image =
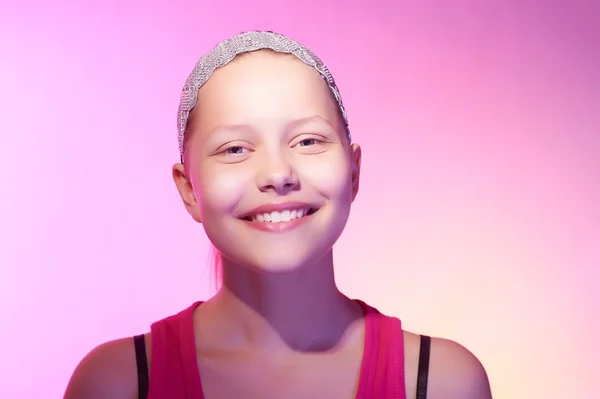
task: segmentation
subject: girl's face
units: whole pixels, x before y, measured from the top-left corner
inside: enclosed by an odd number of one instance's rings
[[[193,112],[193,119],[186,134],[190,136],[186,144],[185,169],[179,164],[174,167],[174,177],[187,209],[194,219],[202,223],[209,238],[223,256],[240,265],[266,271],[290,270],[320,259],[329,251],[341,234],[348,219],[351,204],[357,194],[360,164],[360,147],[348,142],[336,103],[326,84],[315,70],[293,57],[265,52],[256,52],[245,55],[215,72],[199,92],[198,104]]]

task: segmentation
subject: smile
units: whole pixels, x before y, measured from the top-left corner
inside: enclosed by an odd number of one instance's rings
[[[274,211],[254,214],[246,216],[244,219],[251,222],[256,223],[277,223],[288,222],[299,219],[313,214],[318,210],[315,208],[299,208],[297,209],[288,209],[281,211]]]
[[[260,206],[241,216],[240,219],[245,222],[247,226],[260,231],[274,233],[282,233],[294,230],[308,222],[313,214],[319,210],[319,207],[314,204],[302,202],[287,202],[285,203],[273,203]]]

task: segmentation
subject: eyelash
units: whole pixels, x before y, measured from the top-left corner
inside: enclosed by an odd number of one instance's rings
[[[236,149],[251,151],[242,145],[233,145],[223,149],[219,153],[223,155],[231,155],[236,156],[243,155],[243,152],[230,152]],[[313,137],[305,138],[299,141],[294,147],[298,146],[303,147],[308,147],[313,146],[317,144],[323,143],[323,141]],[[302,145],[301,144],[307,141],[311,141],[313,143],[309,145],[308,144]]]
[[[318,144],[322,142],[322,141],[319,140],[315,138],[304,138],[306,139],[302,139],[300,142],[299,141],[297,145],[299,145],[303,142],[310,140],[314,141],[314,144]],[[307,147],[305,146],[307,145],[303,146],[303,147]]]
[[[242,155],[239,153],[231,153],[230,151],[233,149],[240,149],[245,150],[247,149],[242,146],[236,145],[237,146],[232,146],[225,149],[222,152],[226,154],[237,155]]]

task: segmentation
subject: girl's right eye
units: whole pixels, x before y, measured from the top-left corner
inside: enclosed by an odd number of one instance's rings
[[[242,144],[236,144],[232,144],[227,146],[223,146],[221,150],[216,153],[219,157],[224,157],[226,161],[228,159],[231,161],[243,160],[252,151],[248,145]]]
[[[246,149],[240,146],[233,146],[224,150],[225,153],[235,155],[242,155],[244,150],[246,150]]]

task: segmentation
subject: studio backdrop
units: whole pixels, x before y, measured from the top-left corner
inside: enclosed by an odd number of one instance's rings
[[[150,324],[214,293],[208,241],[200,225],[194,223],[181,203],[171,177],[171,165],[178,161],[176,114],[181,87],[200,55],[223,39],[245,30],[262,29],[283,33],[307,45],[329,65],[345,100],[353,139],[363,147],[362,181],[346,230],[334,250],[337,281],[343,291],[401,319],[408,330],[453,339],[465,345],[482,361],[488,372],[495,399],[599,398],[600,315],[600,8],[595,1],[402,1],[398,0],[214,1],[0,1],[0,10],[0,398],[60,398],[78,361],[99,343],[148,331]]]

